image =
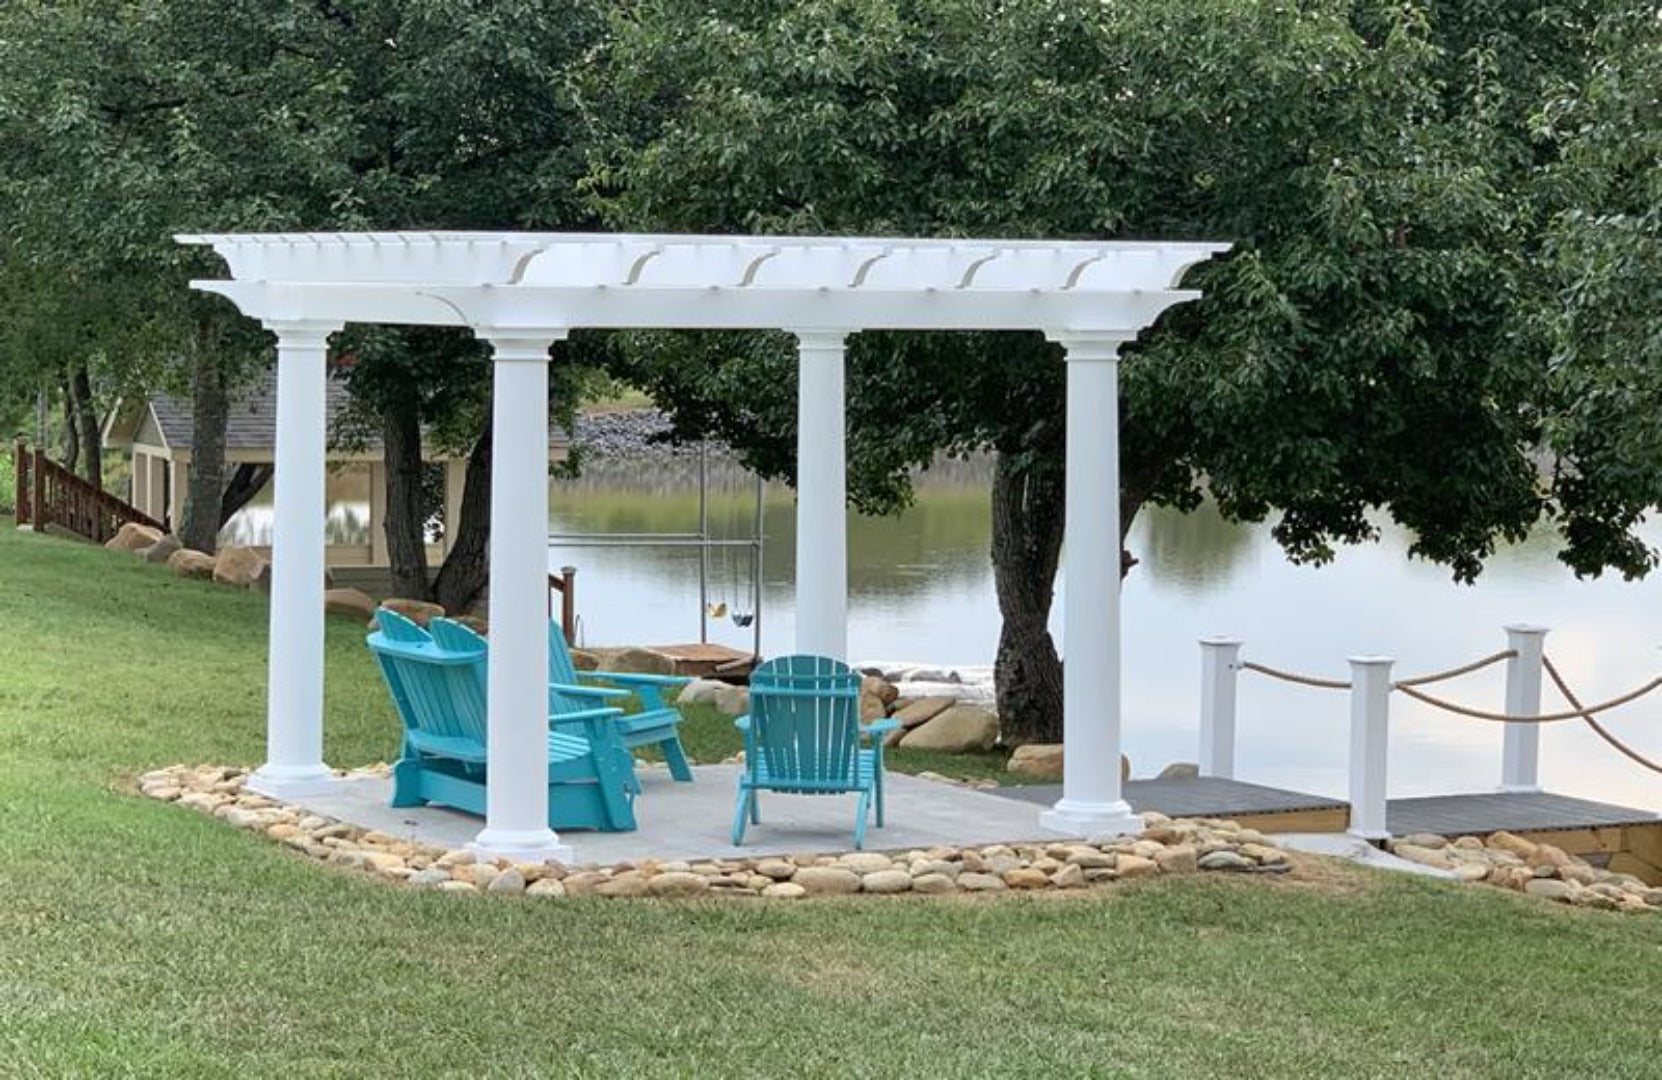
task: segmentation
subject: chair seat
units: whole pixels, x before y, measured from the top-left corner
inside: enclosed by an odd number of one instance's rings
[[[815,782],[793,777],[776,781],[769,772],[765,755],[758,755],[753,768],[748,763],[744,782],[745,786],[768,789],[784,793],[819,794],[836,794],[873,787],[876,771],[876,750],[862,749],[856,753],[856,776],[852,786],[840,780]]]
[[[416,750],[424,754],[475,764],[484,764],[487,759],[485,746],[471,738],[439,736],[420,731],[408,731],[407,736]],[[579,760],[590,753],[590,744],[585,738],[559,732],[549,732],[547,740],[549,764],[563,764]]]

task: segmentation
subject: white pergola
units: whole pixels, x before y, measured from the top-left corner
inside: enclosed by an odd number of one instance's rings
[[[251,785],[277,798],[303,797],[336,782],[323,759],[324,392],[327,338],[349,322],[462,326],[490,344],[494,359],[490,564],[493,587],[490,638],[487,815],[475,845],[482,852],[524,860],[569,859],[572,852],[547,825],[545,765],[548,362],[552,345],[577,328],[780,329],[799,340],[796,650],[846,659],[845,344],[859,330],[1038,330],[1060,345],[1067,363],[1065,583],[1063,632],[1066,754],[1063,797],[1039,817],[1043,829],[1074,835],[1141,830],[1121,791],[1118,351],[1166,309],[1200,295],[1177,287],[1187,268],[1227,249],[1226,244],[636,235],[399,232],[180,236],[180,243],[210,245],[226,260],[232,278],[192,283],[226,297],[278,337],[277,425],[267,758]]]

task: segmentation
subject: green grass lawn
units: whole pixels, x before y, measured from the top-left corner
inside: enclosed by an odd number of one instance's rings
[[[1499,892],[1335,869],[1283,882],[1210,876],[1159,880],[1075,896],[798,902],[471,899],[397,888],[311,862],[254,834],[130,793],[133,775],[172,762],[258,763],[263,733],[265,602],[80,545],[19,534],[0,520],[0,1076],[918,1075],[1655,1077],[1662,1068],[1662,919],[1560,908]],[[388,758],[396,733],[355,624],[333,620],[328,631],[328,756],[340,766]]]

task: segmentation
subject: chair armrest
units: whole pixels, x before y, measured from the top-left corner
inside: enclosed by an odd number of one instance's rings
[[[641,673],[622,673],[602,671],[584,671],[577,674],[580,679],[600,679],[627,685],[631,683],[644,686],[681,687],[694,681],[692,677],[647,674]]]
[[[548,716],[549,725],[558,725],[570,723],[587,724],[593,721],[608,720],[624,715],[623,710],[613,707],[604,707],[584,710],[577,712]]]
[[[560,683],[550,683],[549,688],[564,695],[600,699],[627,697],[631,696],[631,691],[625,689],[591,686],[584,686]]]
[[[860,730],[862,735],[872,735],[885,734],[901,728],[900,722],[892,718],[886,718],[861,727]]]
[[[742,715],[735,718],[733,722],[735,727],[742,732],[748,733],[750,730],[750,719],[749,715]]]

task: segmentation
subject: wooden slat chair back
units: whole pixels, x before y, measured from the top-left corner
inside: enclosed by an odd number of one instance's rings
[[[753,670],[750,682],[750,713],[736,722],[745,735],[745,768],[741,777],[733,830],[733,844],[741,845],[747,822],[760,823],[760,791],[802,795],[859,794],[854,846],[862,848],[868,815],[875,799],[877,826],[884,826],[882,736],[897,726],[891,719],[862,727],[859,716],[860,675],[837,659],[799,654],[769,661]],[[869,747],[862,740],[872,737]]]
[[[383,608],[377,612],[378,630],[367,638],[405,727],[403,751],[394,771],[393,806],[444,805],[476,814],[485,813],[486,797],[488,648],[484,640],[462,624],[434,618],[426,631],[401,615]],[[613,831],[634,830],[632,761],[612,725],[620,710],[604,708],[562,714],[559,727],[547,734],[549,826],[558,829],[590,828]]]
[[[665,689],[682,687],[692,680],[686,677],[600,671],[577,671],[560,628],[551,624],[549,633],[550,715],[560,716],[590,710],[603,704],[622,705],[632,697],[638,699],[639,709],[619,716],[614,723],[626,747],[658,746],[675,781],[691,782],[693,776],[678,731],[683,718],[678,710],[668,705],[661,695]]]

